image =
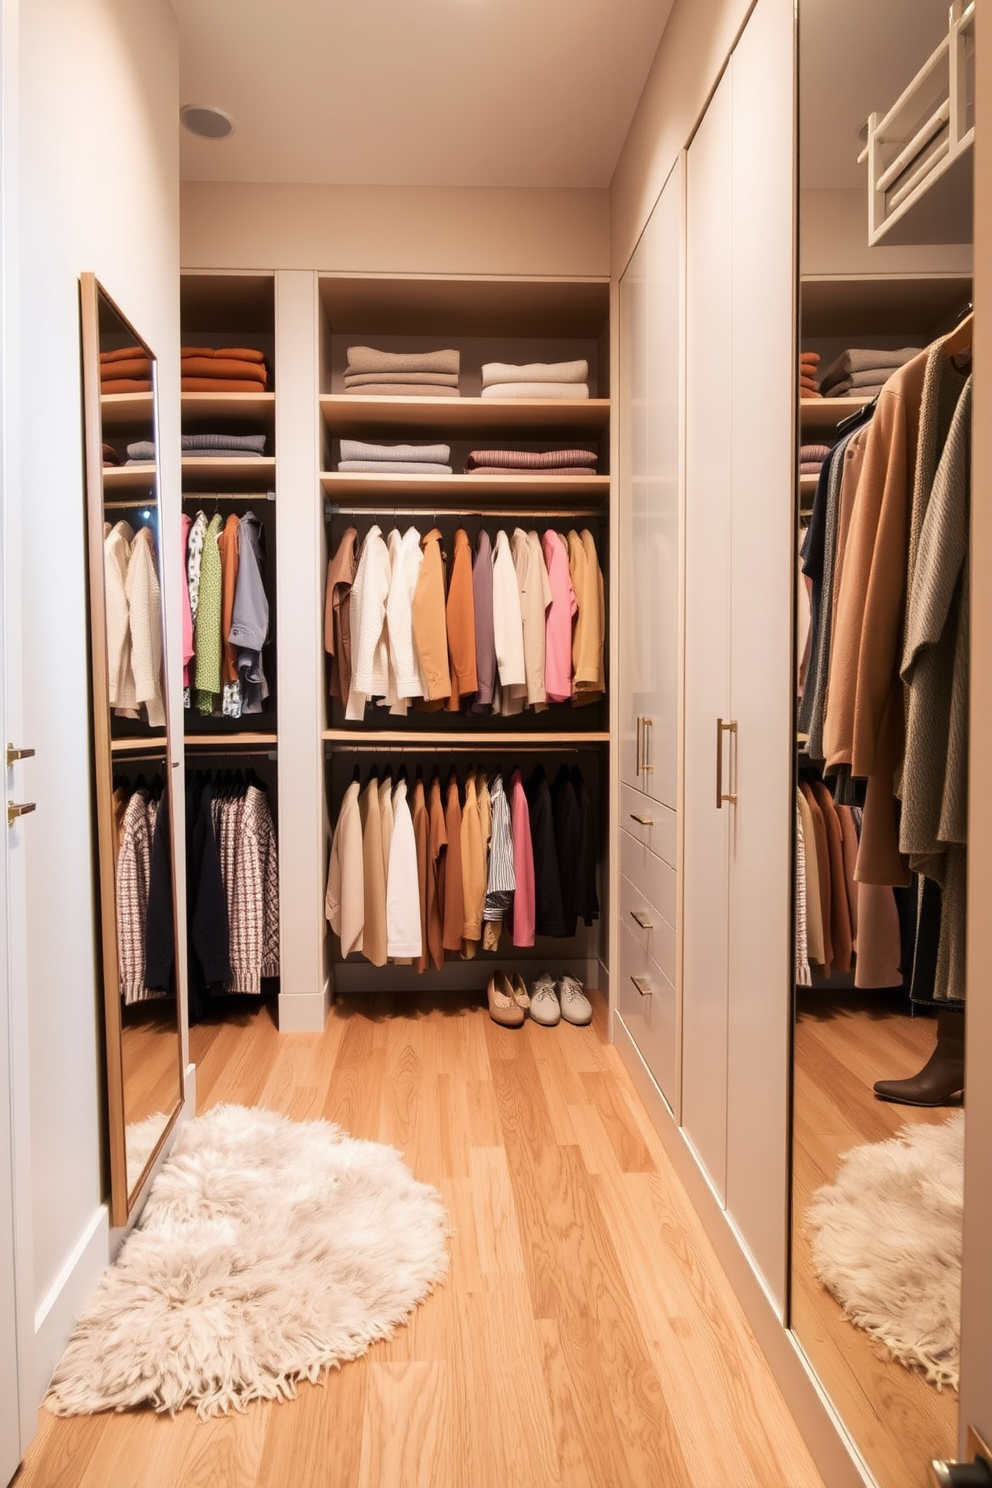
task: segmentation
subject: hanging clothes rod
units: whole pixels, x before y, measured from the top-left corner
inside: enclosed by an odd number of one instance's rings
[[[399,754],[444,755],[463,754],[478,757],[495,754],[514,754],[540,751],[548,755],[595,753],[594,745],[564,744],[551,744],[537,740],[525,743],[511,741],[503,743],[495,742],[486,744],[438,743],[383,744],[359,742],[347,745],[332,741],[325,741],[325,751],[329,754],[349,754],[356,753],[388,755]]]
[[[267,491],[237,492],[182,492],[181,501],[217,502],[222,501],[232,501],[243,502],[255,500],[263,500],[274,502],[277,494],[272,490]]]
[[[254,749],[211,751],[184,751],[184,763],[194,760],[208,760],[217,763],[219,753],[222,760],[235,759],[257,760],[264,755],[271,761],[277,761],[277,752],[269,746],[259,746]]]
[[[339,516],[349,517],[390,518],[394,520],[416,517],[433,519],[435,523],[448,518],[460,521],[471,518],[506,520],[517,519],[538,519],[563,522],[570,521],[580,517],[606,521],[609,514],[600,506],[574,507],[553,510],[549,509],[510,508],[502,509],[485,508],[458,510],[439,507],[411,507],[403,505],[382,507],[366,506],[343,506],[336,503],[325,503],[325,519],[330,520]]]

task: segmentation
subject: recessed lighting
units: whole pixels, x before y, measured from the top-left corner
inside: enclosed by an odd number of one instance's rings
[[[186,105],[180,109],[181,124],[190,132],[201,137],[215,140],[224,139],[233,133],[235,126],[233,119],[224,111],[213,106],[195,105]]]

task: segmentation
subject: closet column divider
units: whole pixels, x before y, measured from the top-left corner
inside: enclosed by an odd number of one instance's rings
[[[278,1016],[280,1032],[321,1031],[330,1005],[323,958],[323,886],[325,857],[320,704],[323,696],[321,600],[322,507],[317,476],[319,461],[316,280],[311,271],[278,271],[275,276],[276,454],[277,592],[279,610],[276,640],[278,664],[279,844],[281,973]]]

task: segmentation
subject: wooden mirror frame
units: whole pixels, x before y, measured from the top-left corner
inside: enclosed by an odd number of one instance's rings
[[[158,551],[161,602],[163,695],[166,727],[160,741],[164,772],[163,798],[168,802],[176,1012],[177,1098],[138,1177],[129,1186],[127,1165],[125,1076],[118,948],[118,923],[116,889],[116,829],[113,800],[113,757],[107,640],[104,540],[106,505],[103,446],[104,425],[100,365],[100,311],[102,302],[151,359],[151,422],[155,447],[154,498],[161,532],[161,497],[158,445],[157,363],[154,354],[92,273],[80,274],[80,300],[88,577],[93,783],[96,828],[97,902],[100,920],[99,953],[103,988],[111,1209],[112,1225],[126,1224],[153,1164],[177,1118],[185,1097],[178,987],[179,947],[176,932],[176,863],[171,758],[171,728],[169,715],[165,588],[162,578],[161,543]]]

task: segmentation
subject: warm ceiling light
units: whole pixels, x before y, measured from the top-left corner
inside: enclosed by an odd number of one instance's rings
[[[190,132],[201,137],[214,140],[224,139],[233,133],[235,127],[233,119],[224,111],[213,106],[187,105],[180,109],[181,124]]]

